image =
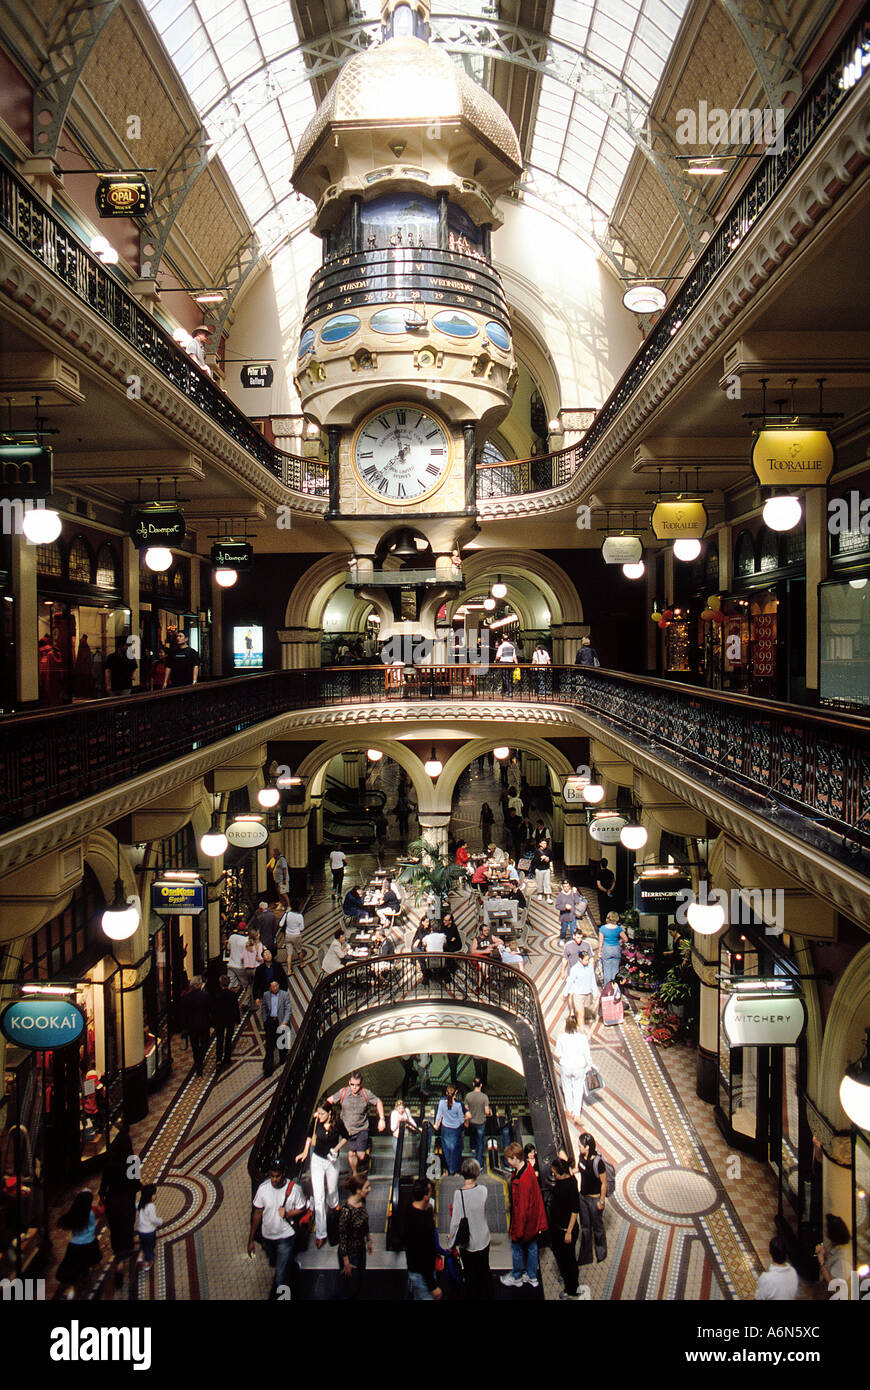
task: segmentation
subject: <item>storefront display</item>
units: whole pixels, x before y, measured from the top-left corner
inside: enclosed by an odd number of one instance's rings
[[[865,708],[870,702],[870,578],[860,574],[856,577],[832,580],[821,585],[819,591],[819,691],[821,703],[844,708]]]

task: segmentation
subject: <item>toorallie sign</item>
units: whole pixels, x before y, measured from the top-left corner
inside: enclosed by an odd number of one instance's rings
[[[53,1050],[77,1043],[83,1034],[86,1020],[83,1011],[75,1004],[65,999],[29,998],[16,1001],[8,1005],[0,1016],[0,1029],[7,1040],[17,1045],[36,1050]]]
[[[752,467],[761,486],[787,485],[791,486],[816,487],[825,485],[833,469],[835,458],[833,445],[826,431],[789,428],[759,430],[753,445],[751,457]]]
[[[790,1046],[796,1044],[803,1030],[806,1018],[806,1011],[803,998],[794,994],[776,993],[775,981],[769,995],[734,992],[727,1001],[723,1014],[723,1027],[731,1047],[756,1046]]]
[[[651,527],[657,539],[664,540],[689,539],[701,539],[706,533],[708,518],[704,503],[698,500],[679,499],[670,501],[659,501],[653,509],[651,516]]]

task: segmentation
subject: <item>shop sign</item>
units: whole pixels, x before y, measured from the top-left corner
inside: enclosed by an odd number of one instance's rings
[[[643,547],[641,539],[636,536],[609,536],[604,540],[601,551],[605,564],[618,564],[637,563],[642,559]]]
[[[134,545],[138,548],[153,546],[165,546],[169,547],[182,543],[186,533],[186,526],[183,514],[177,509],[144,509],[135,511],[131,520],[130,535]]]
[[[761,486],[816,487],[825,485],[833,469],[835,458],[833,445],[826,431],[782,428],[758,431],[751,452],[752,467]]]
[[[52,451],[37,443],[12,442],[8,440],[0,443],[0,498],[13,499],[25,497],[48,497],[52,491]]]
[[[269,837],[269,832],[266,826],[262,821],[255,818],[248,819],[240,817],[226,827],[225,833],[228,843],[234,847],[247,849],[260,847],[266,843]]]
[[[230,568],[238,571],[251,569],[253,561],[253,547],[248,541],[222,540],[211,547],[211,563],[216,568]]]
[[[586,806],[583,795],[583,791],[589,784],[589,778],[581,776],[569,776],[564,779],[562,789],[562,798],[564,806]]]
[[[651,514],[651,527],[658,540],[700,539],[705,535],[708,523],[708,516],[703,502],[695,500],[658,501]]]
[[[157,880],[152,884],[151,895],[151,903],[152,911],[160,915],[198,915],[206,908],[205,885],[200,879],[187,881]]]
[[[99,180],[95,196],[95,201],[100,217],[142,216],[151,210],[151,188],[147,179],[142,175],[133,177],[127,176],[114,176],[104,177]]]
[[[692,890],[692,881],[690,875],[682,871],[660,868],[643,871],[634,879],[634,907],[640,914],[670,916],[675,914],[685,900],[685,890]]]
[[[790,1046],[796,1044],[804,1028],[806,1013],[804,1002],[801,996],[776,993],[775,982],[771,982],[773,987],[768,996],[760,997],[753,993],[734,992],[728,999],[723,1014],[723,1025],[730,1047],[754,1046]],[[759,993],[763,983],[759,980]]]
[[[243,388],[267,388],[272,385],[274,377],[273,368],[268,364],[249,364],[242,367],[240,377]]]
[[[9,1004],[0,1016],[0,1029],[7,1040],[17,1045],[36,1050],[54,1050],[78,1043],[84,1031],[86,1019],[83,1011],[76,1005],[66,999],[26,998]]]
[[[621,832],[627,823],[626,818],[622,815],[609,812],[604,812],[593,815],[589,827],[589,834],[596,842],[606,844],[615,844],[619,842]]]

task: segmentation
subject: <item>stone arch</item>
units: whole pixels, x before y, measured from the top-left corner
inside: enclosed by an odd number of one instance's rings
[[[83,863],[91,869],[98,881],[107,905],[113,901],[115,880],[120,876],[125,897],[140,894],[134,871],[121,845],[120,862],[118,858],[118,841],[107,827],[88,833],[83,844]],[[106,951],[112,951],[120,958],[138,959],[146,952],[148,945],[148,913],[141,907],[139,925],[133,937],[123,942],[113,942],[106,938]]]
[[[526,734],[512,732],[505,735],[505,741],[509,746],[532,754],[543,762],[549,772],[551,788],[555,798],[561,791],[561,777],[570,775],[575,771],[567,757],[546,739]],[[491,734],[485,737],[472,737],[452,754],[444,766],[436,785],[441,805],[451,806],[457,782],[461,773],[474,759],[488,752],[497,741],[497,735]]]
[[[423,814],[438,811],[437,783],[433,783],[423,770],[423,764],[413,749],[404,743],[381,733],[370,733],[358,726],[351,732],[321,743],[303,759],[295,773],[306,781],[306,808],[311,810],[311,798],[322,795],[328,765],[334,757],[363,747],[377,748],[399,765],[408,775],[417,797],[418,813]]]
[[[851,1122],[842,1107],[839,1097],[839,1088],[846,1067],[862,1055],[864,1048],[864,1031],[870,1024],[870,942],[858,952],[845,971],[835,993],[827,1020],[818,1064],[817,1101],[819,1112],[838,1130],[849,1130]]]
[[[332,553],[324,556],[308,569],[295,585],[286,603],[284,621],[286,628],[322,628],[322,615],[329,600],[338,588],[344,584],[348,563],[352,555],[348,553]]]
[[[471,551],[463,560],[463,570],[467,584],[498,572],[504,577],[512,575],[535,582],[547,601],[553,626],[583,624],[584,620],[582,602],[570,578],[561,567],[544,555],[534,551],[526,551],[521,555],[514,551],[485,549]]]

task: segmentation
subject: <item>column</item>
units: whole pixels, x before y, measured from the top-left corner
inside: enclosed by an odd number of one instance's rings
[[[339,512],[340,489],[340,451],[341,427],[336,425],[329,425],[327,429],[328,447],[329,497],[329,510],[328,515],[335,515]]]
[[[693,932],[693,964],[695,972],[701,982],[699,1014],[699,1036],[696,1060],[696,1096],[710,1104],[715,1104],[717,1097],[719,1026],[719,994],[717,976],[719,965],[719,942],[721,934],[703,936]]]
[[[342,757],[342,780],[344,785],[355,792],[365,783],[366,763],[364,752],[343,752]]]
[[[590,633],[589,624],[569,623],[551,625],[552,659],[553,665],[562,665],[569,666],[574,664],[581,637]]]
[[[817,705],[819,696],[819,585],[826,579],[829,567],[828,536],[827,488],[811,488],[805,493],[806,535],[806,668],[807,702]]]
[[[476,513],[476,463],[475,422],[471,421],[462,422],[462,429],[465,455],[465,507],[466,513],[472,514]]]
[[[12,579],[15,599],[14,610],[14,623],[16,654],[16,698],[19,703],[37,702],[39,695],[38,679],[37,574],[36,569],[37,547],[31,546],[23,535],[12,535],[11,542]]]
[[[421,837],[426,839],[428,843],[437,846],[442,856],[446,858],[448,847],[448,837],[447,830],[450,814],[449,808],[446,812],[419,812],[418,817]]]
[[[223,589],[212,579],[211,590],[211,674],[213,678],[219,678],[224,674],[223,645]],[[198,612],[192,601],[191,607]]]
[[[648,673],[655,675],[658,667],[657,661],[659,629],[650,620],[657,594],[658,554],[649,554],[646,563],[646,570],[644,578],[646,601],[646,668]]]
[[[277,636],[281,646],[281,670],[320,667],[322,650],[320,631],[299,627],[278,630]]]
[[[301,898],[307,891],[309,886],[308,877],[309,854],[308,849],[308,825],[312,809],[318,816],[321,809],[312,807],[308,810],[282,815],[282,835],[284,852],[290,871],[290,898]],[[318,833],[318,842],[323,837]]]
[[[562,813],[563,823],[563,858],[565,869],[586,869],[590,858],[589,838],[585,812],[563,807]]]
[[[357,253],[363,250],[362,241],[361,209],[362,203],[361,194],[351,196],[351,246],[352,252]]]

